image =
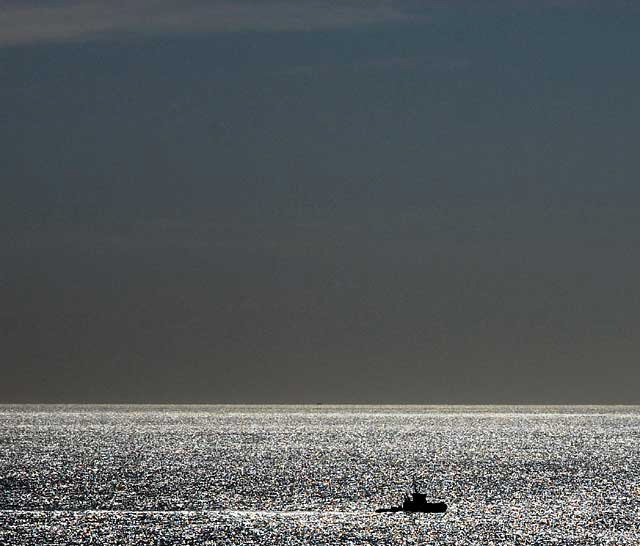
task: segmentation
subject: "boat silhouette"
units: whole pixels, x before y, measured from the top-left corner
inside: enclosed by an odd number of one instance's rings
[[[447,504],[443,502],[428,502],[426,499],[426,494],[419,493],[414,478],[413,483],[413,491],[410,493],[406,493],[401,506],[393,506],[389,508],[381,508],[376,510],[377,513],[393,513],[397,512],[420,513],[444,513],[447,509]]]

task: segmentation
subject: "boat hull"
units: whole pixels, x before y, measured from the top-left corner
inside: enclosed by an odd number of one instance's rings
[[[398,512],[413,513],[444,513],[447,509],[447,505],[443,502],[438,503],[428,503],[418,508],[412,509],[404,509],[403,507],[399,507],[383,508],[376,510],[377,513],[394,513]]]

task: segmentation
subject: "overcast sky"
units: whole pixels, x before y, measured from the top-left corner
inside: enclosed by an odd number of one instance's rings
[[[0,227],[0,402],[113,402],[638,403],[640,388],[640,153],[640,10],[636,2],[561,0],[279,0],[127,0],[4,0],[0,8]]]

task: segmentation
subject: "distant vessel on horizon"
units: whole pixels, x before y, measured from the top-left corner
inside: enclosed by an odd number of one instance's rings
[[[443,502],[438,502],[434,503],[426,501],[426,494],[420,493],[418,492],[415,479],[413,481],[413,490],[410,494],[406,493],[401,506],[393,506],[389,508],[381,508],[376,510],[377,513],[394,513],[398,512],[421,513],[444,513],[447,509],[447,504]]]

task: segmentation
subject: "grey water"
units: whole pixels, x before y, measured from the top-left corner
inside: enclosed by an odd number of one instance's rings
[[[640,407],[376,406],[12,406],[0,406],[0,544],[209,544],[214,545],[291,544],[640,544]],[[375,509],[399,503],[414,476],[431,501],[446,501],[450,508],[443,514],[375,514]]]

